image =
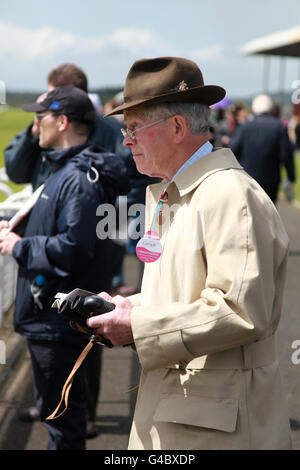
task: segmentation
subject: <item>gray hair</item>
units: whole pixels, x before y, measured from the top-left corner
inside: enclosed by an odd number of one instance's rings
[[[255,97],[252,102],[252,109],[253,113],[257,115],[265,113],[271,112],[273,108],[273,102],[270,96],[269,96],[265,94],[260,94]]]
[[[164,118],[168,118],[177,114],[182,115],[188,122],[190,130],[192,134],[200,134],[207,133],[211,125],[210,122],[210,110],[209,106],[200,103],[178,102],[171,103],[165,103],[147,106],[143,109],[143,113],[148,120],[155,121]]]

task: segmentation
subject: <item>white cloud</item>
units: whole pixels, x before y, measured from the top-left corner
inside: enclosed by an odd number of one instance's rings
[[[144,51],[152,52],[158,54],[162,49],[166,49],[170,50],[170,45],[166,43],[157,37],[156,37],[154,33],[148,30],[143,30],[132,28],[119,28],[110,35],[105,38],[106,44],[113,44],[121,49],[125,49],[129,51],[134,54],[138,54]]]
[[[75,36],[71,33],[56,32],[53,28],[47,26],[37,30],[32,30],[11,25],[0,22],[0,55],[10,55],[11,59],[17,58],[25,61],[29,61],[44,58],[48,58],[56,53],[61,48],[66,49],[75,46]]]
[[[218,60],[219,61],[224,61],[224,47],[219,44],[218,44],[206,47],[197,49],[190,52],[190,56],[194,61],[198,63]]]
[[[64,62],[72,62],[83,68],[88,74],[91,87],[111,85],[117,86],[123,83],[130,66],[136,58],[166,55],[175,55],[178,51],[170,44],[161,39],[150,30],[146,30],[135,28],[119,28],[114,30],[109,34],[90,37],[85,37],[75,33],[61,31],[49,26],[45,26],[38,29],[30,29],[0,22],[0,40],[1,72],[5,75],[0,77],[6,81],[8,89],[22,87],[34,89],[35,87],[44,88],[46,75],[50,68]]]
[[[18,57],[25,61],[32,60],[39,60],[66,53],[89,54],[97,52],[103,53],[106,50],[115,49],[121,51],[126,51],[131,54],[148,53],[160,53],[162,49],[171,51],[172,47],[157,37],[151,31],[134,28],[120,28],[113,31],[108,35],[98,36],[90,38],[66,32],[60,31],[48,26],[35,30],[31,30],[0,22],[0,53],[5,55],[9,54],[13,57]]]

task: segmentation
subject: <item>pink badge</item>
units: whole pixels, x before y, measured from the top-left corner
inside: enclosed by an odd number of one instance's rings
[[[149,230],[151,231],[146,232],[142,239],[138,243],[136,248],[136,252],[138,257],[142,262],[149,263],[156,261],[160,258],[162,252],[162,248],[159,236],[157,232]]]

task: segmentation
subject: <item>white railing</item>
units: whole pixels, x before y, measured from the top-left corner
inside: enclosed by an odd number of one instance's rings
[[[3,192],[6,196],[10,196],[13,192],[11,188],[6,184],[8,181],[9,180],[4,168],[0,168],[0,193]]]
[[[0,326],[2,325],[4,320],[5,314],[13,304],[15,300],[16,287],[17,271],[18,266],[15,260],[10,256],[6,255],[4,256],[0,256]]]
[[[3,256],[0,255],[0,327],[3,323],[5,314],[15,301],[16,283],[18,266],[13,257],[7,255]],[[4,202],[0,203],[0,217],[9,217],[14,215],[19,210],[32,194],[31,185],[26,186],[22,191],[11,194],[11,190],[5,183],[8,179],[3,169],[0,169],[0,189],[8,195]],[[7,187],[2,189],[2,186]]]

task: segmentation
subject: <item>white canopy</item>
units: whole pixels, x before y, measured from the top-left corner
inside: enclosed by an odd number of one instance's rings
[[[267,55],[273,55],[285,57],[300,57],[300,26],[283,31],[279,32],[256,39],[249,42],[242,48],[241,53],[244,55],[260,54]]]

